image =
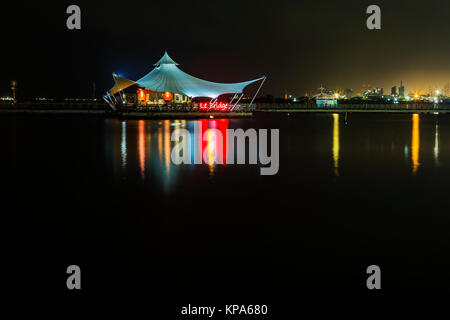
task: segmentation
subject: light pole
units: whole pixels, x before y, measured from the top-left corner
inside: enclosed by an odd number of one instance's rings
[[[15,92],[17,85],[17,81],[13,80],[12,82],[11,80],[11,88],[13,92],[13,102],[15,105],[16,101],[16,97]]]

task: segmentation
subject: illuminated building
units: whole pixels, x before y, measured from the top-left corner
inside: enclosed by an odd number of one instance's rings
[[[371,100],[379,100],[383,98],[384,89],[382,88],[377,88],[369,88],[363,93],[364,99]]]
[[[130,80],[113,73],[115,85],[107,92],[103,98],[115,111],[116,106],[133,104],[138,105],[156,104],[160,105],[176,103],[177,104],[190,103],[192,98],[200,97],[203,98],[209,98],[213,108],[219,96],[226,94],[235,94],[229,103],[235,101],[234,108],[243,96],[243,92],[244,88],[253,83],[260,82],[260,85],[253,98],[250,104],[251,105],[262,86],[266,78],[265,76],[249,81],[234,83],[217,83],[200,79],[192,76],[184,72],[178,68],[178,64],[166,53],[158,62],[154,64],[155,68],[150,72],[140,79],[136,81]],[[134,90],[136,98],[135,99],[123,92],[128,89]]]
[[[178,94],[174,94],[170,92],[155,92],[148,89],[143,89],[141,88],[137,90],[137,105],[152,105],[173,104],[171,103],[179,104],[183,104],[192,102],[190,98],[184,95]]]
[[[400,97],[404,97],[405,95],[405,88],[402,83],[402,80],[399,88],[399,95]]]
[[[325,88],[321,87],[320,89],[319,87],[320,93],[314,96],[315,100],[316,100],[316,104],[319,108],[324,107],[337,107],[338,102],[337,101],[338,95],[330,93],[324,92]]]
[[[391,95],[393,96],[397,96],[397,87],[395,86],[394,85],[391,89]]]

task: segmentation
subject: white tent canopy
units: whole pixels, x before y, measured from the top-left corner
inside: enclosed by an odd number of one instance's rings
[[[264,77],[249,81],[236,83],[217,83],[204,80],[194,77],[180,70],[177,66],[178,64],[173,60],[172,60],[166,52],[162,58],[155,64],[156,67],[149,73],[134,83],[138,84],[140,86],[151,90],[155,92],[168,92],[182,94],[191,97],[209,97],[214,99],[223,94],[240,94],[246,86],[266,78]]]

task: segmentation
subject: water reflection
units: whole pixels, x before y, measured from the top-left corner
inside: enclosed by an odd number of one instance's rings
[[[215,153],[217,138],[215,135],[216,133],[212,131],[208,131],[206,132],[207,138],[206,136],[207,145],[206,147],[207,151],[206,156],[207,154],[207,159],[205,159],[205,162],[208,163],[210,175],[214,173],[214,163]]]
[[[138,123],[139,130],[138,137],[138,144],[139,162],[141,177],[143,180],[145,177],[145,159],[146,155],[145,152],[146,152],[145,145],[145,132],[146,134],[145,127],[145,121],[141,119]]]
[[[164,152],[164,161],[166,173],[168,177],[170,176],[171,162],[171,139],[170,124],[170,120],[164,120]]]
[[[437,166],[439,166],[439,124],[436,119],[435,130],[435,139],[433,153],[436,167]]]
[[[121,145],[121,164],[122,168],[126,168],[127,164],[127,149],[126,130],[126,121],[122,121],[122,126]]]
[[[167,190],[180,181],[182,175],[216,176],[223,171],[225,164],[219,163],[227,157],[226,131],[230,125],[240,127],[243,123],[247,125],[261,125],[256,121],[243,122],[221,119],[206,119],[193,121],[179,120],[125,120],[105,119],[104,151],[110,167],[114,170],[110,176],[120,182],[134,179],[158,185]],[[328,128],[328,135],[320,134],[320,153],[325,148],[327,165],[332,168],[332,176],[338,177],[343,175],[342,166],[342,159],[349,159],[348,163],[368,163],[375,169],[385,169],[396,168],[396,172],[407,172],[410,176],[426,170],[423,159],[429,159],[432,166],[445,168],[447,154],[441,143],[450,130],[446,118],[440,117],[438,122],[436,117],[416,114],[406,115],[363,115],[353,116],[351,126],[344,127],[345,114],[317,115],[317,124],[310,121],[308,130],[300,133],[311,139],[285,139],[285,143],[297,144],[304,140],[310,141],[317,136],[316,126]],[[172,163],[171,154],[175,143],[170,140],[173,130],[184,127],[191,135],[189,156],[193,165],[176,165]],[[295,137],[300,132],[296,127],[284,126],[285,137]],[[306,156],[311,157],[323,156],[323,152],[315,155],[313,151]],[[284,148],[280,152],[290,152],[295,149]],[[344,137],[347,148],[341,148]],[[222,144],[218,143],[222,134],[224,140]],[[343,130],[341,136],[341,128],[345,128],[345,137]],[[195,166],[195,162],[203,164]],[[202,133],[194,135],[195,131]],[[353,169],[350,164],[349,171]],[[209,129],[215,129],[205,133]]]
[[[412,128],[411,149],[412,171],[413,174],[416,174],[419,166],[420,165],[419,160],[420,138],[419,119],[419,115],[417,114],[413,114],[412,117]]]
[[[114,164],[115,170],[122,170],[127,178],[132,178],[133,170],[125,170],[130,166],[138,169],[140,180],[144,181],[153,175],[165,189],[169,189],[175,180],[181,167],[172,163],[171,155],[174,144],[171,140],[172,134],[178,128],[187,129],[191,135],[190,148],[191,167],[197,163],[202,163],[202,166],[207,167],[210,175],[215,175],[218,166],[223,165],[227,156],[226,149],[226,132],[228,125],[228,119],[207,119],[195,121],[177,120],[164,120],[160,121],[150,120],[129,120],[117,122],[120,126],[120,139],[112,141],[112,149],[120,147],[120,157],[116,157],[106,149],[108,157],[112,157],[113,164],[120,159],[120,167]],[[116,135],[110,134],[107,138],[113,140]],[[151,138],[156,135],[155,139]]]
[[[339,114],[333,114],[333,138],[332,151],[334,167],[334,172],[335,176],[339,176],[339,157],[340,147],[339,126]]]
[[[163,154],[162,149],[163,151],[163,138],[162,127],[160,126],[162,123],[163,122],[159,122],[158,133],[157,131],[158,141],[158,151],[159,161],[162,162],[162,158]]]
[[[202,120],[202,129],[205,134],[202,140],[206,142],[205,147],[197,149],[197,152],[203,153],[204,158],[204,162],[208,164],[209,170],[210,175],[213,175],[218,165],[222,165],[226,162],[227,152],[226,130],[228,127],[228,119],[221,119],[219,120]]]
[[[145,168],[146,168],[145,172],[148,172],[149,169],[151,164],[151,159],[150,154],[154,153],[153,152],[152,147],[152,127],[156,124],[146,121],[144,127],[146,128],[144,137],[145,143],[146,156],[145,159]]]

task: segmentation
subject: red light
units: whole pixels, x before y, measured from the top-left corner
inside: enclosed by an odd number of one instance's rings
[[[199,107],[201,110],[210,110],[223,111],[227,111],[228,109],[229,104],[227,103],[212,103],[214,104],[208,103],[201,103],[200,102]]]
[[[228,103],[219,103],[216,107],[216,109],[223,111],[226,111],[228,108]]]

